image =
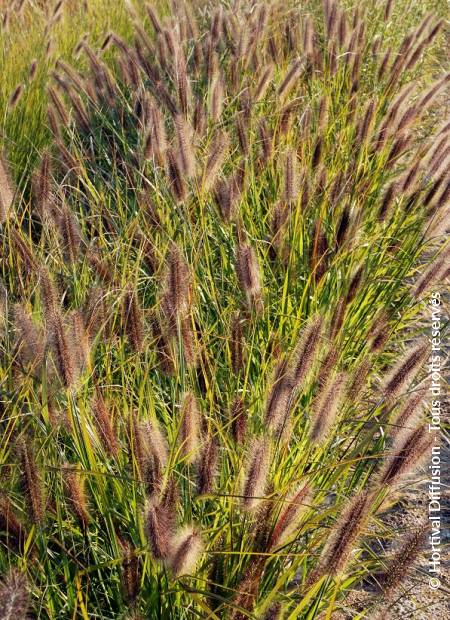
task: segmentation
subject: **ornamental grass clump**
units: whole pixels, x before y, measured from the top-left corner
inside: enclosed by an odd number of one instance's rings
[[[432,63],[442,46],[444,24],[437,14],[406,10],[406,0],[369,3],[250,1],[222,4],[176,1],[162,7],[140,1],[112,8],[97,0],[73,21],[66,2],[47,10],[27,3],[21,11],[5,10],[0,36],[8,49],[30,22],[43,37],[13,78],[7,70],[0,103],[5,111],[0,164],[0,401],[0,590],[16,616],[173,619],[318,618],[345,609],[351,588],[364,588],[376,578],[386,596],[398,591],[398,558],[377,556],[370,543],[385,531],[384,507],[398,498],[406,475],[412,476],[430,449],[423,385],[430,351],[421,315],[430,294],[446,274],[449,124],[435,125],[450,79]],[[420,546],[415,538],[410,551],[402,547],[409,570]],[[375,597],[365,597],[366,613],[379,613]],[[88,31],[78,40],[78,22]]]

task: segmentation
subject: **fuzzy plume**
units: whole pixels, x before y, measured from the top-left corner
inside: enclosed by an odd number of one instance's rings
[[[299,183],[297,165],[297,158],[296,154],[293,150],[289,150],[286,155],[284,170],[284,180],[285,184],[284,195],[284,200],[289,204],[294,203],[298,196]]]
[[[276,432],[286,424],[286,419],[288,414],[292,391],[292,381],[288,367],[288,360],[286,356],[279,361],[275,371],[270,391],[266,402],[265,421],[270,430]]]
[[[297,389],[301,389],[309,374],[312,368],[319,345],[322,331],[323,322],[321,316],[317,316],[312,318],[310,322],[303,331],[299,341],[292,355],[292,369],[291,367],[293,386]]]
[[[189,368],[195,368],[198,364],[198,346],[197,339],[198,341],[196,330],[193,324],[192,316],[188,315],[183,317],[182,316],[180,327],[180,340],[182,344],[182,350],[185,364]]]
[[[380,473],[379,481],[380,485],[396,486],[403,476],[419,468],[424,458],[430,454],[431,447],[433,443],[433,435],[429,432],[427,427],[422,425],[407,433],[400,433],[397,438],[393,446],[392,455],[388,457]]]
[[[317,376],[317,382],[318,386],[323,387],[327,385],[329,379],[332,372],[337,366],[339,358],[339,351],[335,347],[331,347],[326,353],[321,360],[320,367]]]
[[[243,443],[246,435],[247,429],[247,417],[244,400],[240,397],[238,397],[233,400],[231,407],[230,414],[232,425],[232,433],[234,441],[239,445]]]
[[[303,69],[303,64],[301,60],[295,60],[287,72],[285,76],[278,89],[278,96],[282,97],[286,96],[292,88],[293,88]]]
[[[216,135],[211,144],[203,177],[203,183],[205,190],[209,189],[215,184],[218,173],[226,157],[229,146],[229,138],[227,134],[221,131],[216,134]]]
[[[137,291],[131,288],[129,288],[125,291],[123,303],[123,315],[127,337],[134,351],[141,352],[144,342],[144,330],[142,312],[139,301]]]
[[[51,189],[52,175],[52,166],[51,157],[49,151],[45,151],[35,173],[33,181],[33,187],[37,209],[43,222],[45,222],[45,218],[51,213],[52,201],[52,193]]]
[[[205,441],[201,452],[198,473],[198,492],[200,495],[213,493],[214,485],[218,473],[219,451],[218,445],[216,440],[210,433]]]
[[[180,411],[181,421],[179,434],[180,454],[187,463],[192,463],[196,461],[199,455],[198,450],[200,443],[201,415],[197,399],[192,392],[186,392],[183,397]]]
[[[395,440],[399,434],[404,432],[407,429],[413,427],[417,424],[422,408],[422,403],[425,397],[424,389],[420,388],[408,396],[408,397],[400,408],[394,414],[391,421],[392,426],[391,427],[390,437]]]
[[[267,478],[270,465],[270,447],[266,439],[258,439],[254,441],[250,451],[247,465],[245,471],[242,494],[242,508],[246,511],[253,511],[260,506],[262,500],[266,490]]]
[[[28,586],[26,576],[16,569],[12,569],[9,574],[5,575],[0,583],[0,618],[3,620],[25,620],[28,616],[28,612],[30,605],[30,600],[28,592]]]
[[[83,319],[87,337],[90,342],[97,337],[103,332],[107,324],[105,297],[105,291],[100,287],[92,287],[87,294],[83,310]]]
[[[154,497],[159,494],[163,485],[163,471],[167,463],[168,457],[168,449],[167,440],[156,421],[157,420],[139,422],[137,412],[133,411],[131,418],[131,451],[137,463],[139,480],[145,484],[147,494]]]
[[[71,342],[70,335],[65,325],[59,308],[54,308],[46,317],[46,325],[48,332],[54,361],[62,383],[66,389],[71,389],[74,385],[77,379],[77,365],[76,361],[75,348]]]
[[[96,390],[96,394],[92,402],[92,409],[93,419],[102,444],[106,452],[112,456],[117,457],[119,448],[116,432],[115,432],[107,406],[101,391],[98,387]]]
[[[422,275],[418,280],[413,290],[413,297],[416,299],[420,298],[429,288],[433,283],[437,281],[448,263],[448,260],[450,256],[450,245],[448,245],[437,258],[431,262],[431,263]]]
[[[73,310],[69,314],[68,328],[74,352],[74,358],[76,369],[76,374],[81,375],[84,370],[90,367],[90,347],[89,334],[86,328],[83,317],[81,312],[77,310]]]
[[[55,113],[58,120],[64,127],[69,127],[69,116],[66,108],[58,93],[53,87],[49,87],[48,92],[52,105],[52,109]]]
[[[289,220],[289,207],[283,202],[279,202],[273,207],[271,222],[271,258],[275,259],[279,253],[282,255],[285,239],[285,233]]]
[[[384,570],[377,577],[377,589],[384,601],[390,601],[413,567],[415,562],[423,548],[429,531],[429,525],[425,524],[405,536],[403,536],[397,549],[387,560]]]
[[[21,83],[16,86],[16,87],[12,93],[8,101],[8,107],[10,110],[14,109],[20,100],[23,94],[24,90],[24,85],[25,84]]]
[[[0,156],[0,223],[5,222],[9,217],[14,198],[15,191],[14,188],[9,170],[9,167],[4,156]]]
[[[343,397],[343,388],[345,384],[344,374],[340,373],[329,379],[326,386],[321,389],[313,404],[312,418],[312,422],[310,430],[310,434],[312,442],[321,442],[325,440],[336,419]]]
[[[187,189],[179,156],[175,153],[173,149],[170,149],[167,154],[168,168],[168,173],[170,182],[170,186],[174,200],[178,203],[183,202],[187,196]]]
[[[243,320],[239,313],[235,313],[232,317],[229,342],[231,357],[231,364],[233,371],[236,375],[242,372],[244,368],[244,345]]]
[[[21,522],[15,513],[11,500],[0,491],[0,531],[6,535],[8,545],[19,551],[23,550],[23,546],[26,539],[26,532]]]
[[[253,100],[255,103],[259,101],[263,98],[269,87],[274,74],[274,68],[272,64],[270,64],[264,67],[260,75],[257,83],[255,89],[253,96]]]
[[[138,556],[133,548],[127,544],[122,544],[124,555],[122,565],[122,586],[127,603],[133,605],[139,595],[140,587],[140,578],[141,564]]]
[[[181,163],[181,168],[183,173],[188,179],[195,175],[196,164],[194,151],[192,143],[192,129],[183,116],[177,116],[175,120],[175,124],[178,147],[179,159]]]
[[[241,189],[239,186],[239,180],[238,173],[232,176],[218,181],[214,193],[215,199],[220,211],[220,213],[225,223],[230,223],[235,218],[236,212],[236,207],[240,197]]]
[[[178,533],[174,541],[173,550],[170,560],[170,565],[173,572],[176,577],[192,574],[195,570],[203,550],[203,542],[199,531],[192,526],[187,526]]]
[[[41,267],[39,271],[39,282],[43,308],[44,308],[44,315],[48,315],[49,320],[51,314],[59,307],[58,292],[52,279],[48,271],[45,267]]]
[[[144,515],[146,536],[155,559],[160,560],[168,560],[172,553],[174,546],[174,528],[175,524],[174,519],[175,515],[171,514],[165,506],[153,500],[149,500],[146,505]]]
[[[397,363],[385,379],[383,383],[382,389],[385,396],[390,402],[395,401],[398,396],[406,389],[415,377],[426,357],[428,351],[428,347],[426,343],[419,343],[404,355]]]
[[[344,509],[342,514],[336,523],[329,538],[322,555],[316,578],[326,574],[336,575],[343,572],[348,562],[351,553],[367,520],[371,506],[371,496],[364,492],[358,492],[348,503]]]
[[[38,526],[43,524],[45,513],[45,502],[41,475],[37,464],[34,452],[29,439],[22,437],[18,443],[18,451],[21,462],[22,483],[28,499],[28,505],[31,519]]]
[[[66,485],[68,497],[75,514],[85,529],[88,526],[91,519],[89,512],[88,504],[85,487],[86,478],[80,471],[68,465],[64,469],[64,478]]]
[[[354,370],[349,376],[346,388],[346,397],[350,403],[354,403],[356,402],[364,389],[369,371],[373,362],[369,356],[365,356],[358,364]]]
[[[175,363],[173,354],[169,339],[165,329],[163,327],[162,322],[154,312],[150,318],[151,330],[154,341],[154,345],[156,350],[157,362],[163,372],[168,375],[174,374],[175,370]]]
[[[33,372],[38,371],[44,360],[45,344],[45,340],[41,328],[35,324],[32,318],[21,304],[16,304],[13,309],[15,337],[15,347],[17,358],[21,365],[30,367]]]
[[[260,269],[256,253],[253,247],[244,241],[238,243],[236,254],[236,267],[239,283],[249,305],[259,310],[262,305],[262,295]]]
[[[218,122],[222,114],[224,103],[224,87],[222,79],[219,76],[215,81],[212,87],[211,93],[210,108],[210,112],[211,118],[214,122]]]
[[[182,315],[186,312],[188,306],[190,289],[189,284],[189,273],[187,265],[180,249],[175,243],[172,243],[169,250],[167,262],[167,269],[162,304],[164,313],[168,321],[172,323],[175,321],[177,316]]]
[[[260,157],[261,165],[266,165],[272,160],[273,154],[273,136],[271,132],[265,119],[261,119],[258,125],[258,129],[261,147],[261,153]]]

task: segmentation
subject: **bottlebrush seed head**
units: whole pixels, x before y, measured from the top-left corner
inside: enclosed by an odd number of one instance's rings
[[[390,437],[396,441],[400,434],[407,432],[413,427],[417,426],[422,408],[422,403],[426,396],[424,388],[419,388],[410,395],[399,409],[394,414],[391,421],[391,426]]]
[[[14,198],[15,191],[7,162],[4,156],[0,155],[0,223],[5,222],[9,217]]]
[[[121,579],[125,597],[127,602],[132,605],[136,600],[140,591],[141,565],[140,560],[134,549],[129,544],[122,545],[124,551],[124,555],[122,565],[122,579]]]
[[[175,364],[174,357],[168,336],[166,332],[163,328],[162,323],[158,316],[154,313],[151,317],[150,323],[152,335],[154,339],[154,344],[156,351],[157,362],[163,372],[168,375],[173,375],[175,371]]]
[[[434,259],[422,275],[418,280],[413,290],[412,294],[415,299],[419,299],[423,294],[424,292],[428,291],[431,285],[438,280],[441,274],[444,270],[450,256],[450,245],[448,245],[437,258]]]
[[[299,183],[298,172],[297,157],[295,152],[291,148],[286,154],[284,170],[284,180],[285,184],[284,195],[284,200],[289,204],[293,203],[298,199]]]
[[[15,304],[13,309],[15,338],[15,349],[17,357],[21,365],[31,367],[32,371],[37,371],[40,367],[44,359],[45,345],[45,340],[41,329],[35,323],[32,318],[21,304]]]
[[[217,122],[221,119],[224,103],[224,87],[223,82],[220,76],[214,81],[211,88],[210,103],[210,114],[212,121]]]
[[[155,559],[160,560],[168,560],[172,553],[174,548],[174,519],[175,515],[169,513],[166,508],[153,500],[148,500],[145,509],[144,515],[146,536]]]
[[[282,620],[282,615],[283,609],[281,603],[277,602],[276,602],[272,604],[271,604],[269,608],[266,612],[263,617],[263,620]]]
[[[26,576],[17,569],[12,569],[8,574],[4,576],[0,583],[0,617],[4,620],[21,620],[27,618],[30,605],[30,600],[28,592],[28,586]]]
[[[173,323],[176,317],[184,314],[188,308],[190,289],[190,283],[188,267],[180,249],[176,244],[172,242],[169,249],[167,263],[167,268],[162,303],[163,310],[166,317],[169,322]]]
[[[216,439],[210,434],[206,439],[200,455],[200,461],[198,471],[198,492],[200,495],[209,494],[213,492],[215,481],[218,474],[219,448]]]
[[[292,380],[289,371],[287,357],[283,357],[277,364],[272,382],[272,386],[267,399],[265,414],[265,422],[271,431],[276,432],[280,430],[286,423],[290,405],[292,392]]]
[[[170,560],[170,565],[175,577],[179,577],[185,575],[193,574],[203,551],[203,542],[199,531],[194,526],[185,526],[176,536],[174,541],[173,550]]]
[[[34,450],[29,439],[22,436],[18,442],[17,448],[21,463],[22,481],[23,487],[28,499],[28,505],[31,519],[38,526],[42,525],[45,517],[45,502],[43,490],[42,480],[35,457]]]
[[[178,153],[182,171],[187,179],[192,178],[195,174],[196,165],[195,156],[193,148],[192,135],[192,129],[183,116],[177,116],[174,121],[176,129],[176,133],[178,146]]]
[[[325,355],[321,360],[320,366],[317,377],[317,385],[323,388],[327,384],[330,377],[333,371],[336,370],[339,358],[339,352],[334,346],[329,349]]]
[[[357,366],[349,376],[346,389],[346,397],[349,402],[353,403],[357,402],[358,399],[365,387],[368,374],[372,365],[372,360],[370,356],[366,356],[361,360]]]
[[[285,76],[278,89],[278,93],[279,97],[283,97],[287,95],[292,88],[293,88],[303,69],[303,61],[296,59],[292,64]]]
[[[393,596],[407,576],[424,546],[429,532],[429,524],[423,524],[423,525],[405,536],[403,536],[397,549],[387,560],[386,566],[382,573],[377,575],[377,588],[380,592],[384,600],[388,601],[392,600]]]
[[[246,511],[253,511],[259,507],[264,498],[270,464],[270,445],[266,439],[256,439],[251,447],[248,460],[246,467],[242,493],[242,508]]]
[[[183,202],[187,196],[187,189],[180,161],[173,149],[169,149],[167,154],[168,168],[168,172],[172,194],[174,199],[177,203]]]
[[[237,445],[242,445],[244,442],[247,430],[247,414],[243,398],[238,397],[233,400],[230,411],[231,424],[233,438]]]
[[[21,522],[16,515],[11,500],[0,491],[0,530],[8,535],[8,541],[11,546],[19,551],[23,551],[23,547],[26,537],[26,533]],[[0,606],[1,604],[1,598],[0,600]]]
[[[123,319],[127,336],[133,350],[137,352],[142,351],[144,340],[144,329],[142,311],[138,297],[137,291],[129,287],[125,292],[123,302]]]
[[[229,223],[233,219],[235,207],[235,202],[233,194],[233,188],[228,179],[222,179],[217,182],[214,194],[215,200],[219,208],[220,213],[224,222]]]
[[[52,191],[51,187],[52,179],[52,161],[48,149],[43,155],[34,175],[33,182],[33,192],[37,209],[43,222],[44,222],[51,208],[52,196]]]
[[[299,341],[292,355],[292,368],[291,368],[293,384],[295,388],[300,389],[306,380],[314,362],[316,353],[320,344],[320,340],[323,326],[323,319],[319,316],[314,316],[311,320],[302,333]]]
[[[408,387],[416,375],[425,359],[429,348],[426,343],[419,343],[404,355],[388,374],[383,383],[382,390],[386,398],[391,402],[395,401],[398,396]]]
[[[79,471],[68,464],[67,463],[63,469],[64,477],[67,489],[68,497],[71,503],[73,509],[78,519],[85,528],[89,525],[91,518],[89,512],[88,504],[85,487],[86,477]]]
[[[403,476],[417,469],[429,452],[433,443],[433,435],[429,432],[427,427],[422,425],[407,433],[401,433],[394,444],[393,448],[392,455],[388,457],[381,471],[379,481],[381,485],[396,486]]]
[[[237,274],[240,286],[246,297],[248,305],[260,309],[262,302],[262,295],[260,269],[256,253],[253,247],[245,242],[240,242],[237,247],[236,254],[236,266]]]
[[[205,190],[209,189],[216,183],[217,175],[226,157],[229,146],[229,137],[225,132],[219,131],[216,135],[211,144],[207,158],[203,181]]]
[[[255,91],[253,95],[253,99],[254,103],[258,102],[263,98],[267,91],[269,87],[274,74],[274,67],[272,63],[264,67],[260,75],[259,80],[256,85]]]
[[[72,389],[77,379],[77,366],[76,361],[75,348],[71,340],[70,335],[65,325],[59,308],[55,308],[45,317],[46,323],[46,328],[48,332],[54,362],[63,386],[67,389]]]
[[[10,110],[14,109],[20,100],[23,94],[24,90],[24,85],[25,84],[21,83],[16,86],[16,87],[12,93],[8,101],[8,107]]]
[[[166,437],[155,419],[144,423],[142,427],[144,438],[150,453],[159,463],[162,468],[166,466],[169,456],[169,449]]]
[[[104,449],[112,456],[117,457],[119,448],[117,436],[111,420],[110,414],[102,394],[98,387],[96,390],[96,395],[92,402],[92,412],[95,425]]]
[[[192,463],[196,461],[199,455],[198,451],[200,444],[201,420],[201,414],[198,402],[195,396],[192,392],[186,392],[183,397],[180,410],[181,421],[179,434],[180,452],[181,455],[187,463]]]
[[[188,315],[181,318],[179,334],[181,337],[182,350],[185,364],[187,368],[195,368],[198,364],[198,347],[196,330],[195,330],[191,316]]]
[[[248,137],[248,128],[242,115],[237,117],[236,123],[236,127],[238,139],[242,155],[248,157],[250,149]]]
[[[311,440],[316,443],[322,442],[326,440],[328,434],[335,422],[343,399],[343,390],[345,383],[345,377],[342,373],[338,373],[336,377],[329,379],[327,385],[322,388],[319,387],[319,394],[317,395],[312,407],[312,421],[310,431]]]
[[[371,497],[365,492],[358,492],[348,503],[333,529],[332,534],[329,538],[321,557],[318,573],[320,576],[326,574],[336,575],[342,573],[345,569],[352,551],[368,518],[371,507]]]
[[[65,204],[60,212],[58,219],[58,226],[63,245],[63,250],[67,261],[71,264],[75,264],[78,258],[82,244],[82,238],[80,226],[75,216]]]

